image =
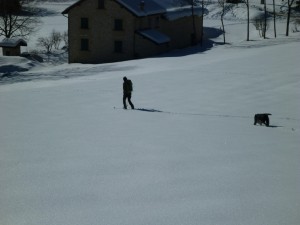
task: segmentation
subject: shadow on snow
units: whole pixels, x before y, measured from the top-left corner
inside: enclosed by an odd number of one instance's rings
[[[146,112],[157,113],[161,113],[177,115],[182,115],[195,116],[212,117],[229,118],[236,118],[247,119],[251,119],[254,117],[250,116],[235,115],[221,114],[211,114],[201,113],[177,112],[164,111],[156,109],[150,108],[136,108],[135,110]],[[268,128],[280,128],[284,126],[274,125],[269,125]],[[280,118],[278,119],[282,119],[284,118]],[[297,120],[296,118],[295,120]],[[266,127],[265,125],[264,127]]]

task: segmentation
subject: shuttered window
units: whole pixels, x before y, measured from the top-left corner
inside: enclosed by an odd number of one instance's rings
[[[123,29],[123,20],[121,19],[115,19],[114,28],[114,30],[118,31],[122,31]]]
[[[89,40],[85,38],[84,38],[82,39],[81,40],[81,51],[88,51],[89,49]]]
[[[115,41],[114,46],[114,52],[117,53],[122,53],[123,51],[123,42],[121,41]]]
[[[103,9],[104,7],[104,0],[98,0],[98,7],[99,9]]]
[[[84,29],[88,29],[89,27],[89,22],[88,18],[81,18],[81,28]]]

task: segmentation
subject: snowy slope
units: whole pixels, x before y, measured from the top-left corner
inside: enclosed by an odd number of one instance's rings
[[[284,22],[279,25],[280,36],[276,39],[262,40],[253,34],[255,41],[245,42],[244,24],[238,22],[231,25],[230,31],[236,42],[226,45],[215,45],[205,51],[198,46],[152,58],[100,65],[62,64],[58,66],[37,66],[16,76],[0,78],[0,224],[29,225],[48,225],[84,225],[230,225],[234,224],[249,225],[257,224],[272,225],[298,225],[300,205],[299,140],[300,118],[299,91],[300,81],[299,68],[300,36],[296,33],[288,38],[284,37]],[[134,83],[133,101],[136,107],[144,110],[122,110],[122,79],[123,75],[129,77]],[[270,112],[270,127],[252,125],[254,113]],[[13,59],[18,64],[27,63]],[[218,36],[215,41],[222,40]]]

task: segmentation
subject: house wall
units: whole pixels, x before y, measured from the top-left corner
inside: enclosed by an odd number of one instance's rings
[[[133,46],[135,21],[133,16],[129,12],[113,1],[109,0],[105,0],[105,9],[98,9],[98,0],[90,0],[88,1],[84,1],[78,6],[69,11],[69,18],[68,22],[69,32],[69,62],[74,63],[78,62],[85,63],[99,63],[119,61],[134,58],[134,50]],[[123,19],[123,31],[114,31],[114,23],[115,19]],[[123,41],[123,53],[114,53],[114,45],[115,41]],[[81,39],[86,37],[89,41],[89,51],[81,51]],[[89,29],[81,29],[81,18],[88,18],[89,24]]]
[[[2,50],[4,56],[20,56],[21,52],[19,45],[18,47],[12,48],[3,47]]]
[[[143,58],[163,53],[169,50],[169,43],[159,45],[140,35],[139,34],[135,34],[134,45],[135,54],[135,58]],[[159,29],[161,20],[161,16],[159,15],[153,15],[151,16],[143,17],[139,18],[135,18],[135,29],[133,30],[152,29]]]
[[[136,34],[135,37],[136,37],[135,42],[135,58],[143,58],[152,56],[160,54],[166,52],[170,49],[169,47],[169,43],[158,45],[140,35]]]
[[[106,0],[104,9],[98,9],[98,0],[84,1],[70,10],[68,14],[69,44],[69,63],[102,63],[129,60],[129,59],[140,58],[156,55],[172,49],[183,48],[191,45],[191,35],[193,32],[192,21],[192,17],[186,17],[172,21],[168,21],[159,15],[155,15],[139,18],[136,17],[126,9],[113,0]],[[169,44],[157,45],[134,32],[139,29],[150,29],[148,28],[156,29],[170,37],[171,41]],[[200,41],[201,33],[202,17],[195,17],[197,32],[197,40]],[[114,53],[114,45],[115,41],[122,41],[123,45],[123,49],[122,53]],[[123,31],[115,31],[114,28],[115,19],[121,19],[123,22]],[[89,43],[89,50],[81,50],[81,39],[88,39]],[[88,30],[81,28],[81,18],[88,18],[89,24]]]
[[[166,20],[162,20],[161,23],[159,30],[160,31],[171,37],[170,48],[171,49],[175,49],[187,47],[191,45],[192,43],[193,26],[193,22],[192,17],[184,17],[179,19],[170,21]],[[195,16],[196,37],[196,41],[199,42],[201,39],[201,35],[202,17],[198,16]]]

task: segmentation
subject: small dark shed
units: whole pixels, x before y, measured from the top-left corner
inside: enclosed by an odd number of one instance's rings
[[[20,56],[21,52],[21,46],[27,46],[27,42],[20,38],[4,38],[0,43],[0,47],[2,47],[2,51],[4,56]]]

